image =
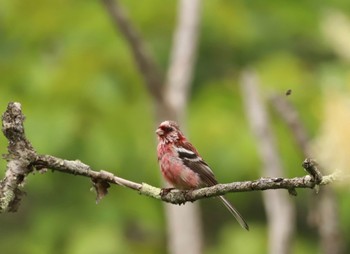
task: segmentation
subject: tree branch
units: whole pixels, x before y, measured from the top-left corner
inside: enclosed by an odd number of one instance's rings
[[[21,110],[21,104],[17,102],[10,102],[2,118],[3,124],[2,130],[9,142],[8,150],[9,154],[4,156],[7,161],[7,166],[4,179],[0,181],[0,212],[13,212],[17,210],[22,194],[21,188],[24,184],[25,177],[35,169],[44,172],[48,169],[59,172],[88,177],[95,183],[109,183],[129,188],[137,191],[141,194],[147,196],[170,203],[177,204],[181,204],[190,201],[222,195],[231,192],[244,192],[277,189],[313,188],[317,185],[326,185],[344,178],[339,171],[330,175],[322,176],[320,182],[311,175],[307,175],[303,177],[290,178],[263,178],[252,181],[236,182],[225,184],[219,184],[214,186],[196,190],[186,191],[175,190],[169,191],[163,191],[162,189],[143,183],[137,183],[124,179],[104,170],[96,171],[89,166],[78,160],[72,161],[59,158],[49,155],[38,155],[30,143],[25,136],[23,122],[25,118]],[[309,160],[305,164],[308,168],[313,167],[313,160]],[[109,186],[102,185],[107,189]]]
[[[118,0],[102,0],[102,2],[106,8],[111,18],[113,25],[115,29],[120,31],[123,35],[127,41],[136,63],[140,72],[151,95],[154,96],[155,100],[162,103],[164,99],[162,93],[163,85],[163,78],[161,73],[158,69],[158,67],[155,60],[148,50],[146,45],[139,35],[138,32],[129,19],[127,14],[120,4]]]
[[[192,202],[200,199],[219,196],[231,192],[245,192],[278,189],[310,188],[314,188],[317,184],[313,177],[308,175],[302,177],[286,178],[277,177],[273,178],[266,177],[251,181],[235,182],[224,184],[218,184],[213,186],[190,191],[172,190],[163,192],[161,188],[155,187],[145,183],[137,183],[118,177],[107,171],[94,171],[87,165],[79,161],[71,161],[65,160],[48,155],[39,155],[32,165],[41,168],[44,166],[51,169],[65,173],[84,176],[94,179],[104,181],[132,189],[137,190],[140,194],[170,203],[177,204],[182,204],[190,201]],[[319,185],[325,185],[340,180],[341,174],[339,171],[323,177]]]
[[[292,134],[304,157],[308,157],[310,153],[308,146],[309,140],[308,134],[306,129],[301,120],[297,110],[294,107],[286,98],[279,95],[271,96],[271,101],[275,109],[279,114],[281,118],[286,124],[290,130]]]
[[[32,171],[32,167],[30,167],[30,163],[34,160],[36,152],[28,140],[25,138],[23,122],[25,118],[22,113],[21,108],[21,104],[16,102],[12,103],[9,103],[7,109],[2,117],[2,130],[9,142],[8,147],[8,154],[2,157],[7,161],[6,173],[4,178],[0,183],[0,212],[5,211],[11,212],[16,211],[23,193],[19,188],[23,183],[26,175]]]

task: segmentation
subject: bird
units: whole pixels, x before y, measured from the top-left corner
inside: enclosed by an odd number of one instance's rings
[[[179,125],[174,121],[168,120],[161,123],[156,130],[158,140],[157,151],[158,161],[162,175],[167,182],[174,187],[181,190],[191,190],[206,187],[214,186],[218,183],[212,170],[206,162],[202,158],[196,149],[187,139],[180,129]],[[218,197],[225,206],[244,229],[249,230],[249,226],[242,216],[232,204],[223,196]]]

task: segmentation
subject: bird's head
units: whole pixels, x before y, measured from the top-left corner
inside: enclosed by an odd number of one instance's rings
[[[167,120],[167,121],[162,122],[159,126],[156,131],[157,136],[160,141],[169,142],[173,142],[179,140],[182,136],[182,134],[177,123],[176,122]]]

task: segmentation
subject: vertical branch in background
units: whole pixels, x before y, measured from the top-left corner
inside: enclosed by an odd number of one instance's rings
[[[331,185],[326,188],[323,188],[320,192],[320,197],[315,207],[312,207],[310,213],[309,217],[317,226],[320,238],[320,246],[324,254],[340,254],[344,253],[344,244],[343,242],[338,213],[338,204],[334,190]],[[317,218],[316,220],[313,218]]]
[[[250,70],[245,70],[242,74],[240,84],[246,111],[247,116],[251,126],[252,130],[256,137],[258,148],[263,164],[263,175],[272,176],[283,176],[283,171],[272,129],[271,129],[265,103],[260,95],[258,78],[254,72]],[[294,233],[295,209],[290,200],[287,192],[263,192],[263,199],[268,222],[269,254],[287,254],[291,252],[292,241]]]
[[[153,56],[147,48],[146,44],[139,34],[136,29],[133,25],[126,12],[120,4],[118,0],[101,0],[109,14],[111,18],[112,23],[116,30],[122,34],[127,41],[134,58],[135,63],[140,73],[144,80],[146,86],[150,94],[153,98],[156,106],[157,114],[166,115],[170,113],[173,115],[167,104],[164,100],[163,91],[163,76],[159,69]]]
[[[165,86],[163,86],[163,76],[158,70],[157,66],[153,57],[146,49],[145,43],[138,34],[117,0],[101,0],[111,17],[113,25],[121,32],[128,42],[138,68],[145,81],[145,85],[153,99],[155,105],[157,122],[166,119],[171,119],[179,121],[183,125],[188,100],[188,96],[191,84],[196,54],[199,22],[200,18],[200,0],[179,0],[177,27],[175,32],[169,67],[166,79]],[[176,254],[184,253],[185,249],[187,253],[198,254],[202,253],[202,238],[200,214],[198,203],[194,203],[179,207],[167,204],[166,208],[168,227],[169,253]]]
[[[166,85],[165,98],[172,108],[177,109],[177,113],[176,117],[181,124],[184,121],[185,113],[187,106],[189,90],[190,90],[196,56],[197,51],[200,17],[200,0],[179,0],[177,28],[174,33],[173,44],[171,55],[170,62],[166,79]]]
[[[199,31],[200,13],[200,0],[179,0],[177,16],[177,26],[174,32],[173,42],[169,65],[166,78],[165,95],[165,99],[175,114],[174,120],[180,122],[181,126],[185,126],[184,120],[186,112],[196,56],[197,43]],[[166,209],[169,240],[169,253],[176,254],[180,254],[185,253],[198,254],[202,253],[202,247],[203,243],[201,219],[199,205],[198,203],[188,203],[183,206],[174,206],[170,204],[165,204]]]
[[[299,117],[298,112],[294,109],[293,105],[286,100],[285,97],[277,96],[273,96],[271,99],[272,105],[273,103],[274,108],[279,114],[282,120],[286,123],[292,134],[296,143],[298,146],[303,158],[310,158],[309,145],[309,138],[306,130]]]
[[[317,226],[319,231],[321,248],[325,254],[339,254],[344,252],[344,244],[341,235],[340,225],[338,213],[338,203],[332,186],[328,186],[327,188],[322,188],[319,194],[319,198],[315,201],[317,204],[312,205],[309,217],[311,222]],[[290,102],[283,97],[279,96],[274,96],[271,100],[274,107],[279,114],[282,120],[286,123],[302,153],[304,158],[308,158],[312,157],[309,150],[309,141],[310,139],[304,126],[300,119],[297,111]]]

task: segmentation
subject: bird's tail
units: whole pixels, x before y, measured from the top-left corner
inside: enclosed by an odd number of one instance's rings
[[[248,225],[242,216],[233,206],[225,197],[221,196],[219,196],[219,197],[222,202],[235,218],[239,223],[241,226],[247,230],[249,230],[249,226]]]

